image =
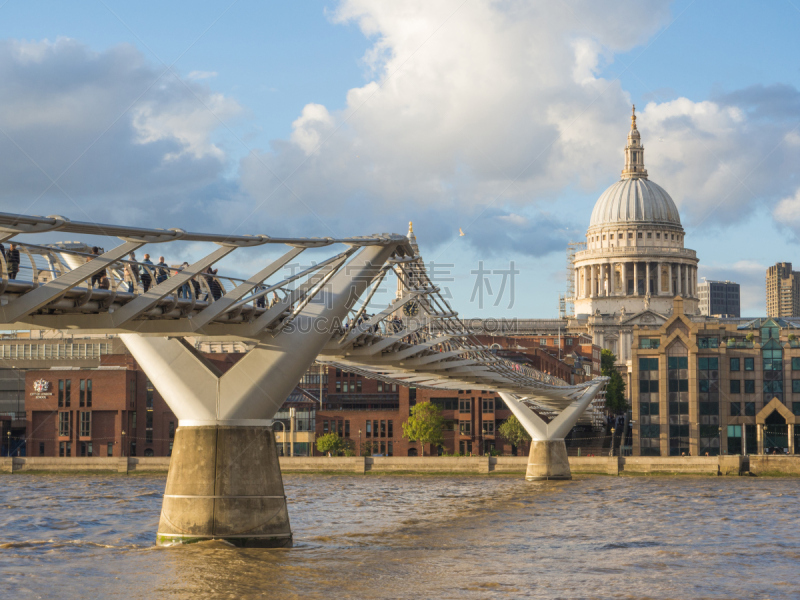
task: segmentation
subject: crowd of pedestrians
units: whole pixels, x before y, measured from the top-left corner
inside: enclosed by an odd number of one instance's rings
[[[8,274],[9,279],[15,279],[19,271],[20,261],[20,253],[18,245],[14,243],[11,243],[7,252],[2,242],[0,245],[0,252],[2,254],[7,266]]]

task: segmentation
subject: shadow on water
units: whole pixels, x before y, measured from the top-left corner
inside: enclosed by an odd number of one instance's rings
[[[568,483],[526,482],[518,477],[436,477],[285,475],[295,546],[292,550],[237,549],[221,541],[161,549],[154,546],[165,477],[75,476],[2,476],[0,480],[0,555],[5,597],[116,598],[162,597],[179,598],[301,597],[448,598],[792,598],[800,581],[797,507],[797,480],[728,478],[638,478],[586,477]]]

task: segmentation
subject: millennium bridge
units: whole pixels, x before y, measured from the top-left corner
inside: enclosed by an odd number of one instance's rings
[[[429,277],[413,235],[382,234],[347,238],[301,238],[193,233],[178,229],[152,229],[72,221],[62,216],[42,217],[0,213],[0,241],[8,249],[0,258],[0,328],[8,330],[57,329],[118,335],[179,420],[156,540],[161,546],[216,538],[248,547],[291,547],[292,535],[271,420],[315,360],[387,382],[432,389],[473,389],[497,392],[532,437],[526,479],[570,479],[564,436],[581,420],[590,422],[600,408],[595,399],[607,381],[603,377],[575,386],[529,367],[495,355],[472,336]],[[179,270],[130,259],[131,253],[146,245],[192,242],[192,249],[207,245],[210,253]],[[246,279],[221,275],[211,267],[232,253],[270,244],[284,247],[286,252]],[[253,348],[223,374],[187,341],[185,337],[245,341]],[[119,246],[95,255],[37,239],[49,231],[119,238]],[[330,249],[329,257],[287,278],[277,274],[306,250]],[[398,280],[398,298],[374,314],[371,302],[386,277]]]

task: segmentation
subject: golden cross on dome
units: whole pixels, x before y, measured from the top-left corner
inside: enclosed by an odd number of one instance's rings
[[[632,130],[636,129],[636,120],[635,109],[635,105],[636,104],[632,105],[632,112],[631,119],[632,123],[631,128]]]

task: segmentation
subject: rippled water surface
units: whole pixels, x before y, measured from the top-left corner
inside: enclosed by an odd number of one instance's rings
[[[216,541],[176,548],[155,548],[154,543],[165,478],[144,476],[56,476],[16,474],[0,477],[0,598],[236,598],[247,597],[298,598],[518,598],[800,598],[800,524],[797,479],[588,477],[561,483],[527,483],[520,477],[430,477],[285,475],[296,547],[291,550],[240,550]]]

